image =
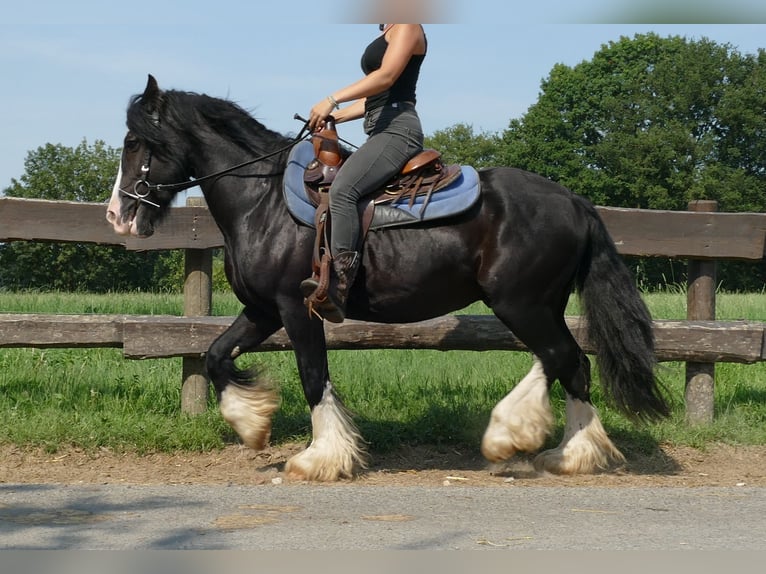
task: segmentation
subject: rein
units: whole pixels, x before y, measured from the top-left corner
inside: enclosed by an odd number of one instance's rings
[[[148,199],[148,195],[152,192],[168,191],[174,193],[194,187],[204,182],[221,177],[240,169],[271,158],[289,150],[305,138],[309,122],[305,122],[299,134],[286,145],[272,152],[205,176],[187,181],[167,184],[152,184],[148,179],[152,156],[151,150],[147,149],[141,169],[141,177],[135,182],[132,193],[124,188],[119,188],[120,192],[140,203],[145,203],[159,209],[160,205]],[[253,177],[274,177],[280,173],[272,173],[270,174],[257,175]],[[141,186],[146,190],[140,190]]]

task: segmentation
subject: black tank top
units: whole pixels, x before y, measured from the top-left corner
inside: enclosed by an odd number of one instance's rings
[[[379,94],[366,98],[365,110],[370,111],[386,104],[398,102],[416,102],[416,86],[421,65],[425,57],[424,55],[413,55],[410,59],[402,73],[389,89]],[[370,43],[365,50],[361,60],[362,71],[366,75],[380,68],[388,43],[383,33]]]

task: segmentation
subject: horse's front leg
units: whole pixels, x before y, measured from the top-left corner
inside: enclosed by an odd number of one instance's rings
[[[551,408],[549,396],[549,385],[541,362],[536,357],[534,363],[528,374],[518,383],[508,395],[495,406],[491,414],[490,421],[483,438],[481,447],[483,455],[490,461],[497,462],[509,459],[518,451],[527,452],[534,452],[542,446],[554,425],[554,418]]]
[[[303,389],[311,411],[312,441],[306,449],[288,460],[285,469],[288,477],[293,480],[322,481],[334,481],[344,478],[351,478],[357,471],[366,467],[367,454],[363,440],[349,413],[336,393],[330,381],[324,330],[321,320],[307,318],[305,309],[300,308],[294,321],[285,321],[285,327],[293,345]]]
[[[254,349],[281,327],[281,321],[256,310],[246,308],[228,329],[213,342],[206,356],[206,368],[216,391],[222,416],[238,434],[246,446],[258,450],[264,448],[269,441],[273,414],[279,406],[277,390],[255,369],[243,370],[236,368],[235,360],[238,356]]]

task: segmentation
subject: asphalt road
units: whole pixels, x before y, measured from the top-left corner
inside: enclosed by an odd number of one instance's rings
[[[766,550],[766,488],[738,487],[693,488],[495,487],[413,487],[273,485],[263,486],[168,486],[0,484],[0,549],[96,549],[125,550],[182,549],[315,550],[494,549],[675,550],[679,549]]]

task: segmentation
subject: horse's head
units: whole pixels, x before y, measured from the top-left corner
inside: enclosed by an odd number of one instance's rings
[[[153,235],[157,223],[167,212],[176,192],[172,189],[163,189],[162,184],[185,181],[190,177],[184,168],[183,161],[177,154],[181,152],[178,145],[173,145],[173,131],[168,123],[163,121],[164,93],[160,90],[154,77],[150,75],[143,94],[133,97],[128,108],[127,117],[128,132],[125,137],[120,166],[107,210],[106,218],[112,225],[116,234],[146,237]]]

